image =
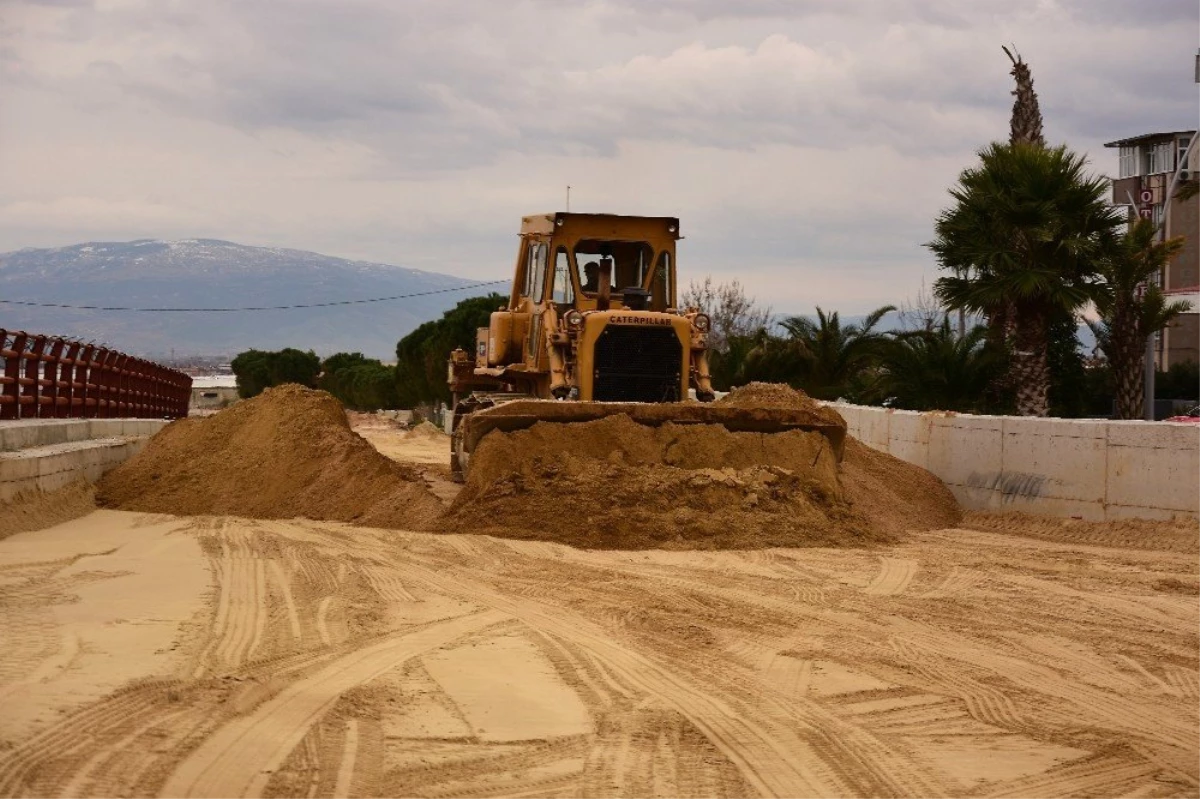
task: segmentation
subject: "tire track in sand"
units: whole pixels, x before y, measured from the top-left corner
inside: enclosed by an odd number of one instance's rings
[[[33,736],[17,747],[0,753],[0,795],[30,795],[44,792],[45,785],[31,786],[31,782],[42,780],[57,780],[59,767],[46,766],[53,762],[68,763],[77,762],[82,766],[89,763],[85,753],[116,730],[139,718],[158,714],[164,687],[174,687],[176,681],[154,681],[123,691],[119,691],[110,698],[90,706]]]
[[[736,766],[752,789],[763,796],[839,795],[856,792],[830,768],[829,758],[849,757],[857,770],[864,769],[890,793],[929,796],[941,794],[941,787],[913,769],[908,760],[892,752],[863,729],[852,729],[828,712],[801,713],[816,709],[812,703],[773,703],[787,712],[750,714],[739,709],[740,702],[710,681],[701,687],[675,669],[665,667],[608,636],[602,629],[562,608],[503,595],[464,575],[406,563],[397,565],[405,573],[435,590],[489,605],[523,621],[531,627],[577,644],[640,692],[655,696],[687,718]],[[840,743],[848,733],[854,745]]]
[[[460,637],[505,620],[506,614],[491,610],[460,617],[389,637],[382,641],[355,651],[331,663],[309,677],[296,681],[246,716],[228,724],[211,736],[177,768],[160,790],[160,796],[216,796],[239,797],[260,795],[273,772],[304,737],[312,725],[347,689],[366,682],[412,657],[445,645]]]
[[[290,582],[281,565],[277,559],[271,559],[268,563],[273,577],[279,590],[283,597],[291,631],[294,641],[299,643],[302,638],[300,619]]]
[[[916,561],[909,559],[882,557],[880,565],[880,573],[863,589],[863,593],[876,596],[887,596],[901,593],[908,587],[916,573],[918,566]]]
[[[1110,754],[1102,754],[1069,763],[1040,774],[1010,782],[986,796],[996,799],[1024,799],[1028,797],[1073,797],[1093,795],[1119,796],[1128,795],[1132,789],[1151,779],[1157,770],[1156,765],[1142,761],[1131,761],[1126,752]]]
[[[237,536],[223,528],[220,559],[213,558],[218,585],[218,604],[213,626],[212,637],[200,656],[192,676],[198,678],[219,668],[236,668],[252,658],[262,639],[268,617],[266,564],[244,536]]]
[[[347,799],[350,795],[358,747],[358,719],[350,718],[346,722],[341,760],[338,771],[333,795],[334,799]]]

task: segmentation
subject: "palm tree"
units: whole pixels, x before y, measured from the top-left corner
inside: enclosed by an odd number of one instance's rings
[[[736,368],[732,382],[737,386],[755,381],[775,383],[786,383],[795,387],[800,385],[806,375],[811,358],[810,353],[791,339],[771,334],[764,328],[749,340],[749,348]]]
[[[1017,412],[1022,415],[1047,416],[1050,372],[1047,361],[1047,328],[1053,313],[1078,311],[1090,298],[1095,280],[1094,260],[1101,234],[1121,223],[1106,199],[1106,181],[1085,174],[1085,160],[1062,146],[1053,149],[1020,142],[1013,144],[994,143],[980,152],[981,165],[964,171],[950,193],[956,205],[940,214],[935,223],[936,238],[927,245],[935,254],[941,267],[954,273],[935,281],[935,294],[950,308],[993,315],[999,307],[1005,310],[1010,363],[1008,379],[1016,389]]]
[[[1116,386],[1117,414],[1120,419],[1143,419],[1144,388],[1143,375],[1146,337],[1165,328],[1179,315],[1189,310],[1190,304],[1182,301],[1168,302],[1162,291],[1152,280],[1184,246],[1183,236],[1157,243],[1157,228],[1150,220],[1138,219],[1121,235],[1109,234],[1105,236],[1102,256],[1098,261],[1103,282],[1096,291],[1094,299],[1100,322],[1090,324],[1113,370]]]
[[[787,317],[779,323],[787,334],[782,347],[776,346],[775,353],[781,350],[792,354],[796,375],[791,382],[819,399],[834,399],[846,395],[862,395],[868,388],[872,377],[871,372],[887,343],[886,336],[873,330],[885,314],[894,310],[896,306],[888,305],[877,309],[866,316],[862,323],[842,326],[838,312],[827,313],[818,306],[816,320],[801,316]]]
[[[1046,146],[1042,131],[1042,117],[1036,93],[1034,89],[1031,70],[1018,53],[1015,57],[1007,47],[1001,47],[1014,65],[1010,73],[1016,81],[1016,88],[1013,92],[1015,98],[1010,120],[1010,143],[1022,142],[1039,146]]]
[[[892,406],[913,410],[981,411],[980,402],[1000,363],[996,351],[984,346],[987,333],[987,327],[977,325],[960,337],[953,330],[948,316],[943,316],[941,324],[933,329],[894,333],[894,344],[885,351],[882,358],[883,371],[882,384],[883,392],[895,398]]]
[[[1001,46],[1013,65],[1010,73],[1017,84],[1012,92],[1015,98],[1010,117],[1010,144],[1024,143],[1035,147],[1044,147],[1043,121],[1030,67],[1018,53],[1014,58],[1013,51]],[[989,347],[996,350],[1005,349],[1013,332],[1013,321],[1014,311],[1008,298],[1003,298],[983,313],[988,329],[987,343]],[[1003,375],[998,375],[986,392],[994,397],[1007,394],[1008,387]],[[969,266],[960,264],[958,268],[962,270]]]

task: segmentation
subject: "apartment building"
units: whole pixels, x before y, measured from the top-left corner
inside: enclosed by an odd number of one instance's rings
[[[1184,249],[1169,265],[1161,277],[1161,285],[1170,299],[1189,301],[1192,308],[1159,336],[1156,349],[1156,361],[1159,369],[1167,369],[1171,364],[1189,360],[1200,362],[1200,195],[1186,200],[1168,199],[1167,193],[1176,171],[1182,169],[1178,186],[1185,180],[1196,180],[1200,175],[1200,144],[1188,154],[1188,147],[1196,131],[1177,131],[1141,135],[1107,143],[1105,147],[1118,149],[1118,176],[1112,182],[1114,204],[1129,206],[1130,213],[1149,218],[1162,225],[1167,237],[1185,236]]]

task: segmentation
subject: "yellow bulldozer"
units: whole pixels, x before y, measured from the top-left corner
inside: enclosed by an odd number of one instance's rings
[[[559,212],[523,217],[509,303],[491,314],[488,327],[478,329],[474,353],[459,348],[450,355],[448,380],[453,399],[452,472],[462,480],[473,450],[489,431],[527,428],[539,422],[578,423],[624,413],[641,425],[720,424],[731,431],[778,432],[795,429],[821,430],[840,454],[844,429],[800,411],[732,407],[715,404],[708,363],[709,317],[699,309],[677,307],[676,244],[682,238],[677,218]]]

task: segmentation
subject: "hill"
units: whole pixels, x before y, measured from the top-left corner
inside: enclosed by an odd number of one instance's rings
[[[34,307],[0,303],[0,327],[93,339],[130,353],[153,356],[236,353],[249,348],[274,349],[291,346],[327,355],[339,351],[361,351],[368,356],[392,360],[397,340],[426,320],[435,318],[462,299],[488,289],[455,290],[475,282],[447,275],[383,264],[348,260],[300,250],[247,246],[211,238],[176,241],[91,242],[53,249],[26,249],[0,254],[0,299],[71,305],[145,307],[230,307],[296,305],[439,292],[400,300],[319,308],[226,313],[158,313]]]

